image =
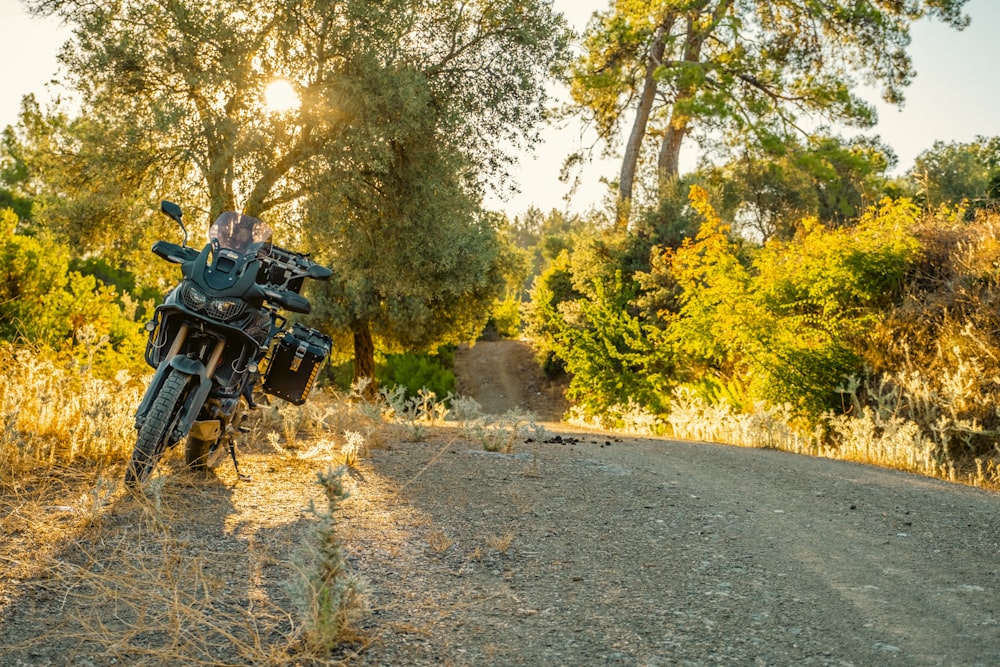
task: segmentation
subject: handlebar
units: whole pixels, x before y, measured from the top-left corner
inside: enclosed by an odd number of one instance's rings
[[[309,300],[299,294],[303,281],[307,277],[319,280],[326,280],[332,276],[332,270],[310,260],[306,255],[294,252],[272,245],[268,256],[259,259],[260,265],[253,290],[257,296],[291,312],[302,313],[310,313],[311,307]],[[201,254],[196,249],[161,240],[153,244],[152,250],[156,255],[171,263],[184,264],[194,261]]]
[[[265,287],[262,290],[265,299],[291,312],[307,314],[311,311],[311,305],[308,299],[290,291],[272,289]]]
[[[194,259],[199,255],[199,251],[193,248],[176,244],[161,240],[154,243],[151,249],[153,253],[169,262],[176,264],[181,264]]]
[[[332,276],[331,270],[310,260],[306,255],[290,251],[276,246],[272,246],[269,254],[261,260],[262,267],[259,282],[264,282],[270,285],[297,293],[301,290],[302,282],[305,277],[321,280],[325,280]]]

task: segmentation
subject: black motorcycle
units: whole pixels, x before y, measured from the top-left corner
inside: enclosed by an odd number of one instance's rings
[[[236,465],[235,445],[238,434],[247,430],[244,425],[248,410],[255,408],[255,388],[297,405],[304,403],[331,348],[331,338],[314,329],[290,323],[279,312],[309,313],[311,303],[299,293],[305,278],[327,280],[333,272],[302,255],[272,245],[272,229],[259,219],[234,212],[223,212],[209,229],[209,243],[201,250],[187,246],[187,235],[180,206],[164,200],[160,210],[178,223],[184,235],[181,245],[158,240],[151,249],[156,255],[181,267],[183,279],[166,297],[145,329],[150,333],[144,358],[156,371],[136,413],[137,442],[125,474],[125,484],[131,488],[147,479],[165,450],[186,439],[185,462],[193,470],[216,466],[227,451]]]

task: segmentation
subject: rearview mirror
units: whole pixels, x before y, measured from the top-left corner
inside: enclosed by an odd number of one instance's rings
[[[180,206],[172,202],[165,200],[161,202],[161,212],[181,224],[182,210]]]
[[[166,200],[162,200],[160,210],[163,213],[175,221],[180,227],[183,233],[182,247],[186,247],[188,236],[187,230],[182,221],[182,210],[180,206],[172,202]]]

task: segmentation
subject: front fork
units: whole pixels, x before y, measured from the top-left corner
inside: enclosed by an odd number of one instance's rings
[[[218,339],[206,364],[199,359],[182,356],[180,350],[189,332],[189,325],[181,325],[167,355],[158,367],[150,384],[136,412],[136,429],[141,428],[147,413],[170,370],[173,369],[189,377],[189,382],[194,379],[194,384],[189,390],[171,431],[167,436],[167,444],[172,445],[187,436],[193,425],[212,388],[212,377],[222,357],[225,347],[225,339]]]

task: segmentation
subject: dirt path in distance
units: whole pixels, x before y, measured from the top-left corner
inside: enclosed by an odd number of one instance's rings
[[[487,414],[502,414],[518,408],[535,414],[539,421],[559,421],[569,406],[563,395],[564,385],[550,380],[539,369],[534,352],[528,342],[515,340],[499,340],[495,341],[480,341],[471,346],[462,346],[456,352],[455,369],[457,381],[457,394],[474,398]]]

